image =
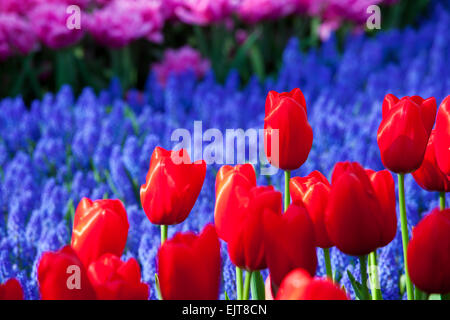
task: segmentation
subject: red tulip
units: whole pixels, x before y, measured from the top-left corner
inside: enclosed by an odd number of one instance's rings
[[[270,91],[267,96],[265,106],[265,117],[264,122],[265,136],[265,152],[270,163],[276,167],[285,170],[294,170],[299,168],[306,160],[312,147],[313,135],[313,131],[307,120],[307,111],[305,99],[300,89],[296,88],[289,92],[278,93],[274,91]],[[276,134],[273,130],[278,130],[278,137]],[[279,154],[272,154],[273,151]]]
[[[17,279],[13,278],[8,280],[4,283],[0,285],[0,300],[22,300],[24,299],[24,295],[22,287],[20,283]]]
[[[272,281],[276,286],[280,285],[284,277],[292,270],[298,268],[302,268],[308,271],[312,275],[314,275],[317,267],[317,261],[314,232],[314,226],[305,208],[294,204],[291,204],[282,216],[269,210],[265,210],[264,217],[265,247],[267,265],[270,271]]]
[[[237,165],[234,167],[227,165],[222,166],[216,176],[216,186],[215,184],[216,196],[215,211],[214,216],[216,229],[219,237],[225,241],[229,241],[234,233],[235,227],[240,224],[243,218],[242,209],[242,206],[246,204],[241,201],[239,193],[236,192],[237,189],[249,190],[256,186],[256,175],[253,166],[250,164],[246,164],[242,165]]]
[[[173,151],[169,151],[156,146],[151,158],[149,171],[148,171],[145,184],[141,186],[140,195],[142,206],[148,218],[153,224],[164,225],[169,225],[178,224],[182,222],[187,218],[195,203],[200,193],[206,174],[206,164],[203,160],[192,163],[188,154],[185,150]]]
[[[397,230],[396,200],[395,187],[395,183],[391,173],[387,170],[382,170],[377,172],[366,168],[366,173],[370,180],[381,209],[376,216],[378,223],[381,227],[381,235],[379,245],[379,247],[383,247],[390,243],[395,237]]]
[[[74,222],[71,245],[86,268],[88,267],[90,263],[96,260],[105,253],[110,253],[121,256],[125,247],[129,228],[127,214],[125,208],[120,200],[99,200],[93,201],[87,198],[83,198],[79,204],[75,213]]]
[[[436,121],[436,125],[435,150],[436,154],[437,162],[440,168],[445,174],[450,175],[450,96],[447,96],[441,104],[437,116]]]
[[[70,246],[66,246],[57,252],[47,252],[43,254],[39,262],[37,274],[41,299],[46,300],[88,300],[96,298],[95,293],[90,283],[85,269],[75,252]]]
[[[214,226],[208,224],[199,236],[190,232],[186,233],[178,233],[172,239],[165,241],[159,250],[158,255],[158,271],[161,293],[164,300],[214,300],[218,298],[221,274],[221,265],[220,244]]]
[[[302,269],[295,269],[288,274],[284,279],[278,291],[276,299],[279,300],[348,300],[347,294],[329,279],[312,278],[308,272]]]
[[[408,245],[407,258],[410,278],[415,285],[421,290],[428,293],[437,293],[446,294],[450,292],[450,209],[440,210],[436,208],[418,223],[412,232],[412,237]]]
[[[341,162],[336,164],[332,177],[332,184],[325,219],[325,223],[328,235],[335,245],[344,253],[357,256],[368,254],[377,248],[387,245],[395,236],[397,223],[395,209],[395,186],[392,176],[387,170],[376,172],[369,170],[365,171],[359,163]]]
[[[317,245],[322,248],[328,248],[334,245],[332,241],[330,240],[325,227],[325,214],[327,206],[330,189],[330,185],[327,179],[318,171],[314,171],[305,177],[295,177],[290,180],[290,193],[294,203],[305,206],[314,225],[314,228]]]
[[[147,284],[141,282],[141,274],[138,262],[133,258],[131,258],[125,262],[120,260],[120,258],[112,254],[105,254],[98,260],[90,264],[88,271],[88,277],[97,295],[97,299],[104,300],[147,300],[149,295],[149,289]]]
[[[436,140],[436,130],[433,130],[430,136],[427,147],[424,159],[420,168],[412,173],[415,180],[422,188],[429,191],[448,192],[450,191],[450,176],[448,176],[441,171],[437,163],[435,150]]]
[[[280,192],[274,190],[273,186],[262,186],[255,187],[248,191],[242,188],[242,190],[237,192],[240,201],[244,203],[242,211],[243,219],[240,224],[235,225],[234,233],[228,244],[228,250],[231,261],[238,267],[248,270],[255,270],[266,269],[266,265],[264,244],[263,215],[265,210],[270,210],[281,215],[282,209],[282,196]]]
[[[434,96],[425,100],[419,96],[405,97],[400,100],[392,94],[387,94],[384,100],[382,108],[382,120],[378,129],[377,139],[382,161],[385,167],[396,173],[409,173],[419,168],[423,160],[427,144],[434,122],[436,114],[436,102]]]

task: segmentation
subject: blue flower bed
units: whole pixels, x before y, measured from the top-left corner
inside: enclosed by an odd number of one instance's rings
[[[140,206],[138,194],[139,186],[144,183],[152,151],[158,145],[167,148],[174,147],[169,138],[175,128],[192,129],[194,120],[203,120],[203,129],[263,128],[265,96],[269,90],[286,91],[296,87],[301,88],[307,100],[309,121],[314,131],[313,147],[307,161],[293,176],[307,174],[313,170],[320,170],[328,177],[336,161],[352,160],[376,170],[382,169],[375,133],[381,120],[381,103],[385,94],[435,96],[439,103],[449,93],[450,75],[450,13],[437,5],[432,17],[417,29],[409,28],[378,33],[375,37],[359,36],[348,37],[343,52],[338,52],[336,40],[332,38],[317,49],[304,53],[300,51],[298,41],[293,38],[285,50],[279,76],[261,83],[255,78],[243,87],[236,73],[231,73],[223,85],[216,82],[212,73],[199,82],[190,73],[170,78],[165,89],[159,86],[151,74],[145,92],[130,91],[125,100],[121,98],[119,85],[116,81],[106,90],[97,95],[87,87],[78,98],[74,96],[70,87],[64,87],[56,94],[48,94],[40,101],[34,101],[28,109],[20,98],[8,98],[0,101],[0,214],[0,282],[15,276],[21,281],[28,299],[39,299],[36,276],[36,266],[42,252],[58,249],[71,241],[71,217],[81,197],[122,199],[127,209],[130,227],[125,257],[136,257],[141,264],[143,280],[151,285],[151,299],[157,298],[153,284],[156,268],[155,256],[160,242],[158,228],[149,222]],[[213,222],[215,174],[220,166],[209,166],[202,192],[186,222],[169,228],[169,238],[177,231],[199,231],[206,223]],[[392,243],[379,251],[381,284],[384,297],[390,299],[402,298],[398,286],[402,270],[401,241],[399,234]],[[437,205],[437,195],[421,190],[409,175],[406,182],[407,208],[410,228],[418,222],[424,213]],[[347,271],[358,277],[360,265],[334,248],[331,251],[333,268],[344,286],[353,295]],[[234,269],[223,244],[223,288],[232,300],[235,296]],[[283,179],[281,173],[271,177],[271,182],[280,190]],[[323,274],[325,268],[319,251],[318,275]],[[267,177],[259,176],[259,184],[267,184]]]

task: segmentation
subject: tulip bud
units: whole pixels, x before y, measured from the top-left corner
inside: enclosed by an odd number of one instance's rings
[[[305,208],[294,204],[291,204],[283,215],[278,214],[269,210],[265,210],[264,217],[265,247],[267,265],[269,269],[273,283],[280,285],[284,277],[291,271],[296,268],[303,268],[314,276],[317,265],[317,261],[314,232],[314,226]]]
[[[169,225],[178,224],[182,222],[187,218],[195,203],[200,193],[206,174],[206,164],[203,160],[192,163],[186,150],[173,151],[169,151],[160,147],[156,147],[151,158],[149,171],[148,171],[145,184],[141,186],[140,195],[142,206],[148,218],[153,224],[164,225]]]
[[[378,129],[377,140],[381,155],[382,162],[386,168],[395,173],[409,173],[419,168],[423,160],[428,140],[435,120],[436,112],[436,102],[434,96],[425,100],[419,96],[405,97],[400,100],[392,94],[387,94],[384,100],[382,109],[382,120]]]
[[[14,278],[11,278],[4,283],[0,285],[0,300],[22,300],[24,299],[24,295],[22,287],[18,280]]]
[[[441,104],[437,115],[436,122],[436,132],[435,149],[437,161],[441,171],[447,175],[450,175],[450,96],[447,96]]]
[[[253,166],[250,164],[246,164],[242,165],[237,165],[234,167],[227,165],[222,166],[217,174],[215,187],[216,193],[216,199],[214,217],[216,229],[219,237],[225,241],[229,241],[234,233],[236,226],[240,225],[244,215],[242,214],[244,205],[246,205],[241,199],[239,193],[236,192],[239,189],[247,191],[256,186],[256,175]]]
[[[106,254],[96,261],[91,263],[88,269],[88,277],[97,295],[97,299],[104,300],[147,300],[149,295],[149,288],[147,284],[141,282],[141,274],[138,262],[133,258],[131,258],[125,262],[118,257],[112,254]]]
[[[277,294],[276,300],[348,300],[347,294],[329,279],[312,278],[308,272],[302,269],[295,269],[288,274],[283,280]]]
[[[99,200],[93,201],[87,198],[83,198],[76,209],[74,220],[71,245],[74,250],[85,267],[87,268],[91,262],[96,260],[105,253],[111,253],[115,255],[121,256],[125,247],[128,233],[129,225],[126,210],[120,200]]]
[[[437,208],[421,220],[412,231],[412,237],[408,245],[407,256],[410,277],[413,283],[421,290],[428,293],[437,293],[446,294],[450,292],[450,208],[442,211]]]
[[[86,270],[77,256],[74,250],[69,246],[65,246],[59,252],[47,252],[42,255],[38,265],[37,275],[39,284],[39,288],[42,300],[89,300],[97,298],[88,278]]]
[[[293,202],[306,208],[314,225],[315,236],[318,246],[322,248],[329,248],[333,246],[333,242],[330,240],[325,227],[325,214],[327,206],[330,189],[330,185],[327,179],[318,171],[314,171],[305,177],[295,177],[290,180],[290,192]]]
[[[221,265],[220,244],[214,226],[208,224],[199,236],[191,232],[183,233],[177,233],[172,239],[165,241],[159,250],[158,255],[158,273],[161,293],[164,300],[214,300],[218,299],[221,274]]]
[[[441,171],[438,165],[436,158],[435,146],[436,142],[436,130],[433,130],[430,136],[425,154],[424,159],[420,168],[413,172],[412,174],[416,182],[424,189],[429,191],[448,192],[450,191],[450,176],[448,176]]]
[[[274,91],[270,91],[267,96],[265,106],[264,133],[265,151],[268,159],[271,164],[276,167],[285,170],[294,170],[299,168],[307,159],[312,146],[313,136],[313,131],[307,119],[307,111],[305,99],[300,89],[296,88],[289,92],[278,93]],[[272,154],[273,148],[272,144],[278,145],[278,154]],[[278,134],[274,135],[272,130],[278,130]]]

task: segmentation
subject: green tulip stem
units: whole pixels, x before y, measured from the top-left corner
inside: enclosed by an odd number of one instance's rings
[[[247,271],[246,274],[244,287],[243,291],[243,295],[242,300],[249,300],[250,286],[252,275],[252,271]]]
[[[284,210],[286,211],[290,204],[290,194],[289,183],[291,175],[291,172],[287,170],[285,172],[285,181],[284,200]]]
[[[237,267],[236,268],[236,284],[237,300],[242,300],[243,283],[242,280],[243,273],[241,268]]]
[[[377,255],[376,250],[369,254],[369,268],[370,272],[369,272],[371,283],[371,288],[372,300],[382,300],[382,293],[381,291],[379,278],[377,260]]]
[[[160,226],[161,230],[161,247],[163,244],[167,239],[168,230],[168,226],[166,225],[162,225]]]
[[[330,256],[329,248],[324,248],[323,251],[324,255],[324,259],[325,263],[327,277],[332,280],[333,280],[333,275],[331,263]]]
[[[440,192],[439,194],[439,198],[440,210],[444,210],[446,205],[445,200],[445,192]]]
[[[367,255],[362,255],[364,256],[359,256],[360,268],[361,280],[361,284],[363,292],[362,291],[363,297],[361,297],[365,300],[369,300],[370,298],[369,292],[367,284],[367,278],[368,280],[367,271]]]
[[[404,179],[404,174],[398,174],[398,184],[399,202],[400,216],[402,237],[403,249],[404,267],[405,271],[406,281],[407,296],[408,300],[414,300],[414,291],[412,283],[409,276],[407,260],[407,249],[409,238],[407,224],[407,220],[405,200]]]

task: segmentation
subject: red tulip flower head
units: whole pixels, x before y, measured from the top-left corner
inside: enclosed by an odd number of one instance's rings
[[[86,270],[77,256],[74,250],[69,246],[65,246],[59,252],[47,252],[43,254],[39,262],[37,274],[41,299],[46,300],[90,300],[96,298],[95,292],[92,287],[87,276]]]
[[[437,162],[442,172],[450,176],[450,96],[447,96],[441,104],[437,115],[436,122],[436,131],[435,150],[436,154]]]
[[[24,295],[22,287],[17,279],[13,278],[8,280],[4,283],[0,285],[0,300],[22,300],[24,299]]]
[[[266,156],[271,164],[276,167],[285,170],[294,170],[299,168],[307,159],[312,146],[313,136],[313,131],[307,119],[307,111],[305,99],[300,89],[296,88],[289,92],[278,93],[274,91],[270,91],[267,96],[265,106],[264,132]]]
[[[365,255],[379,247],[383,247],[393,240],[396,233],[397,221],[395,207],[395,186],[391,173],[386,170],[376,172],[369,170],[364,170],[362,166],[355,162],[341,162],[336,164],[332,177],[332,182],[325,219],[325,223],[328,235],[337,248],[347,254],[356,256]]]
[[[348,300],[346,293],[334,283],[328,279],[314,278],[306,271],[302,269],[295,269],[288,274],[284,279],[278,291],[276,299],[279,300]]]
[[[195,203],[200,193],[206,174],[206,164],[203,160],[192,163],[187,152],[183,149],[178,151],[169,151],[160,147],[156,147],[151,158],[149,171],[148,171],[145,184],[141,186],[140,192],[141,204],[148,218],[153,224],[164,225],[169,225],[178,224],[182,222],[187,218]]]
[[[441,171],[437,163],[435,150],[436,150],[435,146],[436,136],[436,130],[433,130],[430,136],[425,154],[424,159],[420,168],[412,173],[415,180],[422,188],[429,191],[448,192],[450,191],[450,176],[448,176]]]
[[[325,225],[325,215],[331,186],[325,176],[318,171],[314,171],[305,177],[295,177],[290,180],[290,192],[293,202],[300,205],[305,206],[309,214],[314,225],[315,236],[318,246],[322,248],[328,248],[333,246],[333,243],[328,236]]]
[[[392,94],[387,94],[384,100],[382,108],[382,120],[378,129],[377,140],[384,166],[393,172],[398,173],[409,173],[419,168],[422,163],[428,141],[435,120],[437,107],[435,98],[432,97],[425,100],[419,96],[405,97],[400,100]]]
[[[249,191],[251,188],[256,187],[256,176],[254,168],[251,164],[245,164],[243,165],[237,165],[234,167],[227,165],[222,166],[217,174],[215,187],[216,193],[216,198],[214,218],[217,232],[219,237],[225,241],[229,241],[234,233],[236,226],[240,225],[244,215],[242,214],[244,207],[248,203],[241,201],[240,193],[236,190],[245,190]]]
[[[274,190],[273,186],[262,186],[255,187],[248,191],[242,188],[241,191],[237,191],[240,200],[245,203],[242,210],[243,219],[240,224],[235,225],[234,233],[228,244],[228,250],[231,261],[238,267],[248,270],[259,270],[267,268],[266,263],[264,240],[264,232],[263,215],[266,209],[281,215],[282,209],[282,196],[280,192]]]
[[[440,210],[436,208],[429,214],[422,219],[412,231],[412,237],[408,245],[407,256],[410,277],[412,282],[421,290],[428,293],[437,293],[446,294],[450,292],[450,209]]]
[[[88,271],[88,277],[97,295],[97,299],[104,300],[147,300],[149,295],[149,288],[147,284],[141,282],[141,276],[139,264],[134,258],[131,258],[125,262],[118,257],[112,254],[105,254],[98,260],[90,264]]]
[[[292,270],[298,268],[303,268],[312,275],[316,273],[317,261],[314,232],[314,226],[305,208],[294,204],[291,204],[283,215],[278,214],[269,210],[265,210],[264,217],[265,245],[266,259],[267,265],[270,271],[272,281],[276,286],[280,285],[284,277]]]
[[[221,274],[221,265],[220,244],[214,226],[208,224],[199,236],[193,233],[178,233],[172,239],[165,241],[159,250],[158,255],[158,271],[161,293],[164,300],[214,300],[218,299]]]
[[[129,226],[126,210],[120,200],[99,200],[93,201],[87,198],[83,198],[76,209],[73,228],[71,245],[74,250],[86,268],[88,267],[90,263],[96,260],[105,253],[110,253],[121,256],[126,244]]]

